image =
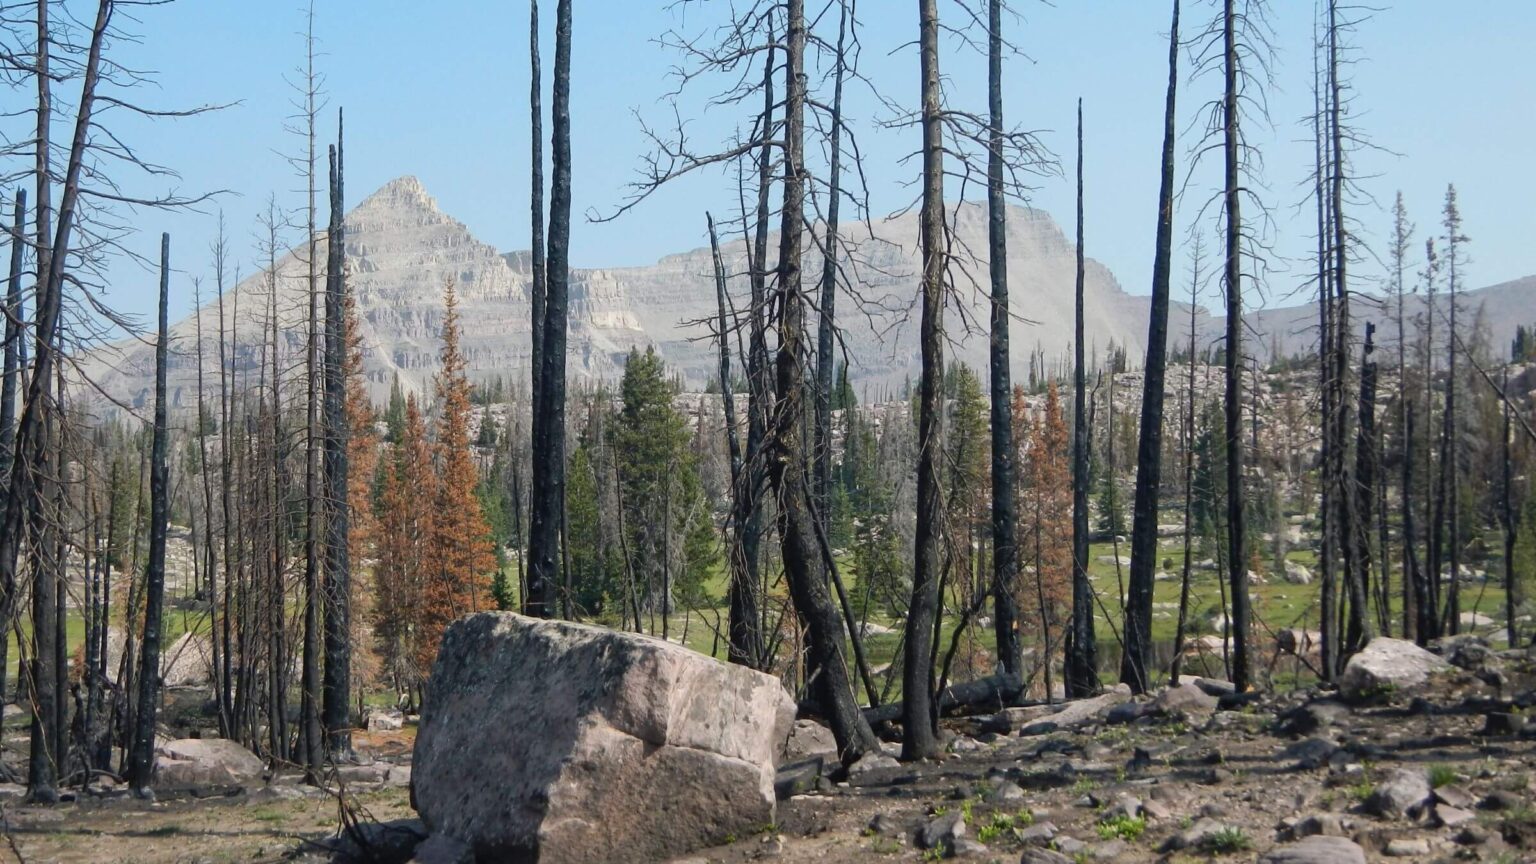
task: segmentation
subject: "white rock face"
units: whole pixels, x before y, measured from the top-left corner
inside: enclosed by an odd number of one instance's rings
[[[262,760],[236,742],[224,739],[179,739],[160,743],[156,751],[154,784],[156,788],[186,788],[190,787],[246,785],[260,779],[265,769]]]
[[[1431,674],[1451,669],[1447,662],[1410,641],[1376,636],[1363,650],[1349,659],[1340,681],[1340,692],[1348,699],[1364,699],[1374,697],[1384,692],[1413,687],[1426,683]]]
[[[456,283],[468,372],[476,381],[499,375],[510,381],[526,379],[530,350],[530,265],[528,252],[504,254],[475,238],[466,226],[443,213],[416,177],[391,180],[347,215],[347,271],[363,341],[365,373],[374,399],[385,398],[396,372],[407,390],[426,391],[438,367],[445,281]],[[568,372],[573,379],[617,379],[629,349],[654,344],[672,368],[698,387],[716,376],[717,351],[698,322],[717,314],[710,251],[706,246],[639,267],[571,270]],[[1058,289],[1073,282],[1076,250],[1044,211],[1015,208],[1009,218],[1009,268],[1015,340],[1054,356],[1068,349],[1074,313],[1072,292]],[[275,282],[283,362],[302,358],[308,249],[278,258],[272,279],[263,271],[242,281],[224,297],[224,327],[239,337],[231,366],[256,380]],[[862,295],[904,314],[917,290],[920,270],[916,214],[844,226],[864,264],[859,269]],[[919,364],[916,323],[900,324],[895,313],[871,308],[869,317],[845,297],[839,304],[853,381],[897,384]],[[1146,299],[1125,294],[1105,267],[1089,258],[1086,265],[1085,330],[1093,345],[1123,345],[1132,357],[1142,354],[1148,311]],[[153,349],[149,345],[130,340],[84,358],[86,371],[106,392],[130,405],[147,406],[152,400]],[[196,314],[173,325],[169,383],[173,404],[186,411],[195,405]],[[986,208],[966,204],[953,214],[960,242],[986,256]],[[986,334],[964,339],[957,324],[955,359],[978,369],[986,367]],[[218,357],[219,307],[211,298],[201,312],[204,358]],[[966,283],[956,290],[970,321],[987,321],[986,297]],[[725,236],[721,248],[727,273],[746,273],[743,242]],[[737,309],[747,309],[745,278],[731,279]],[[804,273],[821,272],[814,244],[808,244]],[[1030,351],[1015,351],[1015,375],[1024,380]],[[322,281],[327,241],[319,237],[316,253]],[[983,259],[968,267],[983,274],[988,264]]]
[[[535,620],[509,613],[486,613],[462,618],[448,628],[432,671],[413,757],[413,800],[431,831],[465,841],[482,860],[535,859],[544,863],[658,860],[740,836],[773,822],[775,759],[793,723],[794,705],[777,678],[721,662],[660,640],[573,623]]]

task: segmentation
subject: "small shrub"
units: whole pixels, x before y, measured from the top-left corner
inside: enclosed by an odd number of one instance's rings
[[[1097,825],[1097,832],[1101,840],[1121,839],[1129,842],[1138,839],[1145,830],[1146,824],[1144,817],[1134,817],[1121,814],[1101,822]]]
[[[1432,787],[1437,789],[1454,783],[1458,780],[1458,773],[1449,765],[1437,764],[1430,767],[1428,778]]]
[[[1233,827],[1225,827],[1206,837],[1202,843],[1202,848],[1207,852],[1214,855],[1227,855],[1247,851],[1252,847],[1252,841],[1241,828]]]

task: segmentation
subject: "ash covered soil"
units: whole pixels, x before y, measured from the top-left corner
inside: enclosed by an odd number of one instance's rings
[[[1454,666],[1413,687],[1380,686],[1349,694],[1316,688],[1276,694],[1230,694],[1222,682],[1198,680],[1135,699],[1117,691],[1063,706],[1034,706],[944,721],[949,750],[942,760],[907,765],[877,755],[844,773],[809,734],[779,774],[778,824],[681,858],[676,862],[973,860],[978,862],[1187,861],[1347,862],[1352,861],[1536,861],[1536,721],[1536,654],[1526,650],[1496,651],[1465,638],[1439,650]],[[360,861],[358,844],[340,832],[342,810],[358,820],[376,861],[409,860],[411,843],[393,843],[414,829],[407,788],[410,727],[401,732],[359,735],[359,753],[372,766],[352,766],[328,791],[305,787],[291,774],[279,774],[264,785],[196,790],[152,804],[133,800],[108,780],[53,808],[23,805],[16,786],[0,787],[6,843],[0,845],[0,861],[125,862]]]

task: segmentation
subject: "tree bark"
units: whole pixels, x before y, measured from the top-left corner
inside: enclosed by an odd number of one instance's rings
[[[1007,205],[1004,188],[1005,182],[1002,81],[1002,0],[989,0],[988,90],[989,94],[988,213],[989,271],[991,291],[989,360],[990,372],[990,404],[994,622],[999,663],[1004,673],[1022,678],[1022,651],[1018,629],[1018,610],[1014,592],[1019,575],[1014,432],[1011,405],[1010,332],[1010,307],[1007,262]]]
[[[769,476],[779,501],[779,520],[785,570],[796,612],[807,627],[812,661],[822,672],[817,679],[821,703],[826,707],[842,760],[848,765],[878,748],[878,742],[856,706],[843,650],[842,627],[820,571],[814,521],[811,516],[803,434],[806,386],[803,369],[805,302],[802,286],[802,237],[806,178],[802,159],[804,130],[806,25],[803,0],[787,0],[785,62],[784,184],[778,273],[779,289],[779,345],[775,364],[778,397],[773,430],[766,455]]]
[[[1242,353],[1242,235],[1240,170],[1239,83],[1241,75],[1236,29],[1238,24],[1235,0],[1224,0],[1223,29],[1224,51],[1223,145],[1225,161],[1225,219],[1226,243],[1225,284],[1226,290],[1225,417],[1228,536],[1228,579],[1231,591],[1233,639],[1232,682],[1240,693],[1251,686],[1248,642],[1250,613],[1246,572],[1246,527],[1243,482],[1241,357]]]
[[[559,532],[564,496],[565,384],[571,193],[570,104],[570,74],[572,19],[571,0],[558,0],[556,15],[556,47],[552,107],[552,175],[547,251],[546,293],[541,364],[540,404],[535,423],[534,451],[532,463],[534,504],[530,508],[530,563],[528,613],[542,618],[554,615],[558,577]]]
[[[350,756],[351,628],[351,587],[349,481],[348,451],[350,430],[345,408],[347,332],[345,293],[344,159],[342,117],[338,111],[338,142],[330,151],[330,222],[327,233],[327,268],[325,318],[324,490],[326,503],[325,611],[325,646],[321,719],[324,732],[325,756],[334,761]]]
[[[937,705],[932,658],[933,634],[940,612],[939,586],[943,554],[940,464],[943,454],[943,303],[947,265],[943,183],[943,136],[938,43],[940,24],[935,0],[919,0],[923,176],[920,233],[922,263],[920,344],[922,363],[919,399],[917,489],[914,574],[904,640],[902,759],[909,760],[934,758],[941,751],[936,731]]]
[[[1066,650],[1065,688],[1068,698],[1091,696],[1099,690],[1096,636],[1094,632],[1094,593],[1088,572],[1089,541],[1088,494],[1090,475],[1091,444],[1086,376],[1085,318],[1084,188],[1083,177],[1082,102],[1079,98],[1078,106],[1075,314],[1074,357],[1074,423],[1072,467],[1073,501],[1072,577],[1073,589],[1072,618]]]
[[[156,716],[161,679],[160,670],[161,630],[165,582],[166,542],[170,497],[167,457],[169,431],[166,378],[169,349],[168,340],[169,234],[162,234],[161,267],[156,365],[156,397],[151,455],[151,510],[149,532],[149,554],[144,593],[144,624],[140,650],[138,682],[138,704],[135,720],[128,779],[135,796],[153,798],[150,782],[153,778]]]
[[[1130,685],[1135,692],[1145,692],[1150,686],[1152,608],[1157,550],[1157,528],[1163,448],[1163,424],[1172,247],[1176,121],[1177,66],[1179,46],[1179,1],[1174,0],[1169,45],[1169,64],[1151,306],[1143,384],[1134,503],[1129,586],[1123,631],[1126,645],[1120,670],[1121,681]]]

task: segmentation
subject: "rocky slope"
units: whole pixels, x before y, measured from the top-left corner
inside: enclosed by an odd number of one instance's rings
[[[361,324],[368,380],[375,397],[383,397],[397,372],[408,389],[428,389],[437,366],[444,285],[452,281],[459,293],[469,371],[474,378],[526,379],[530,349],[529,262],[527,252],[500,253],[442,210],[418,179],[402,176],[367,197],[348,215],[347,262]],[[578,379],[614,379],[631,348],[653,344],[692,387],[701,387],[717,373],[705,322],[717,314],[709,249],[701,248],[664,257],[651,266],[572,270],[569,374]],[[898,385],[919,367],[915,306],[920,265],[916,217],[911,213],[849,226],[848,274],[857,286],[857,299],[843,291],[838,311],[852,379],[875,386]],[[1054,365],[1071,351],[1075,249],[1047,213],[1015,207],[1009,221],[1009,276],[1014,316],[1013,360],[1015,379],[1025,378],[1032,352]],[[231,364],[243,381],[254,383],[271,360],[267,353],[274,289],[279,330],[279,368],[295,368],[303,361],[308,249],[300,246],[277,261],[275,269],[245,278],[224,298],[225,327],[237,338]],[[986,367],[986,213],[980,205],[962,204],[953,212],[957,258],[946,320],[951,356],[980,369]],[[1136,366],[1143,351],[1149,301],[1126,293],[1105,266],[1089,258],[1086,267],[1086,337],[1096,350],[1122,344]],[[131,406],[149,404],[154,356],[150,345],[128,340],[85,357],[80,368],[108,395]],[[183,409],[194,403],[199,320],[208,388],[216,387],[218,306],[214,302],[173,326],[172,399]],[[1496,345],[1508,342],[1517,323],[1536,321],[1536,276],[1466,294],[1468,321],[1481,309]],[[1253,313],[1250,346],[1259,353],[1304,351],[1314,337],[1314,309],[1302,306]],[[746,307],[745,257],[741,240],[726,240],[723,250],[736,308]],[[1197,327],[1206,345],[1220,333],[1221,322],[1200,311]],[[1176,304],[1171,343],[1184,345],[1188,307]],[[1355,320],[1384,320],[1388,312],[1358,301]],[[809,243],[804,271],[813,281],[821,268],[815,244]],[[326,243],[322,235],[316,244],[317,269],[323,278]]]

